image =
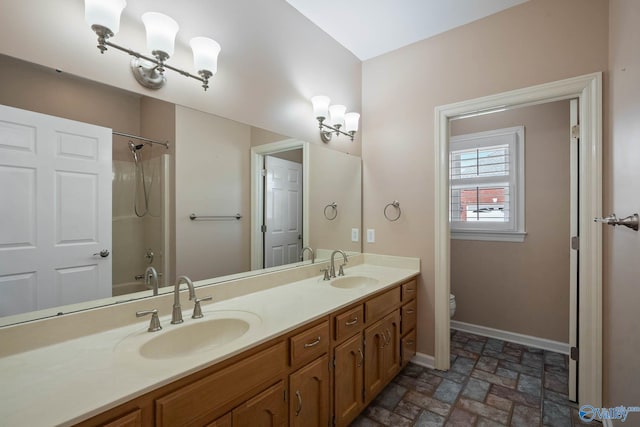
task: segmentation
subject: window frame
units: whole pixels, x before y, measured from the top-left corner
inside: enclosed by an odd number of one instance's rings
[[[450,235],[452,239],[518,242],[523,242],[526,236],[525,227],[525,130],[523,125],[455,136],[450,137],[449,152],[449,166],[451,166],[452,152],[503,145],[509,145],[509,175],[451,180],[451,172],[449,172],[449,211]],[[503,204],[509,207],[510,222],[484,221],[471,221],[467,222],[453,221],[451,217],[452,205],[451,194],[454,187],[464,188],[467,181],[466,186],[473,185],[490,187],[499,185],[509,187],[509,201]]]

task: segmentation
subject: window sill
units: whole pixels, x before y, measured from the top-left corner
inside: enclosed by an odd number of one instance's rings
[[[450,238],[456,240],[473,240],[488,241],[511,242],[524,242],[527,232],[510,232],[488,231],[451,231]]]

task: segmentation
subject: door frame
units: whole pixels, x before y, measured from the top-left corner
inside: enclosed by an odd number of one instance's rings
[[[450,365],[450,320],[449,315],[450,269],[449,188],[449,120],[465,115],[497,111],[518,106],[532,105],[574,98],[579,99],[580,137],[580,156],[578,170],[580,184],[579,195],[580,261],[579,320],[580,362],[578,372],[578,387],[579,403],[588,403],[598,408],[602,403],[602,228],[592,220],[602,215],[602,72],[581,76],[446,105],[435,107],[434,142],[435,155],[434,176],[435,205],[434,212],[435,347],[435,369],[448,370]]]
[[[302,149],[303,157],[303,169],[302,173],[303,181],[303,199],[302,203],[303,215],[303,222],[302,227],[303,233],[303,247],[308,246],[309,232],[309,219],[308,215],[309,209],[309,143],[305,141],[293,139],[284,140],[252,147],[251,150],[251,163],[250,167],[251,175],[251,270],[263,269],[263,234],[261,230],[263,223],[264,195],[264,182],[262,172],[264,165],[264,157],[267,155],[297,149]]]

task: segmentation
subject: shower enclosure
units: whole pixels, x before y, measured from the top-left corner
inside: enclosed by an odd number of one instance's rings
[[[169,271],[169,261],[167,252],[169,201],[169,154],[164,153],[165,149],[161,147],[154,147],[150,144],[139,144],[134,141],[114,143],[113,170],[113,221],[112,225],[113,253],[113,296],[146,290],[144,283],[144,273],[147,267],[153,266],[159,274],[159,286],[165,286]]]

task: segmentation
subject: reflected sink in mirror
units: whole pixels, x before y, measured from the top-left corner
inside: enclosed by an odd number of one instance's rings
[[[378,284],[380,282],[378,280],[370,277],[362,276],[343,276],[331,280],[330,286],[337,288],[344,289],[354,289],[363,288],[374,285]]]
[[[241,311],[205,311],[203,319],[192,319],[184,312],[185,322],[179,325],[171,325],[168,318],[161,319],[163,330],[155,332],[140,331],[127,337],[117,345],[116,352],[124,355],[139,356],[145,359],[162,360],[185,357],[215,349],[234,342],[244,336],[261,323],[261,318],[253,313]]]

